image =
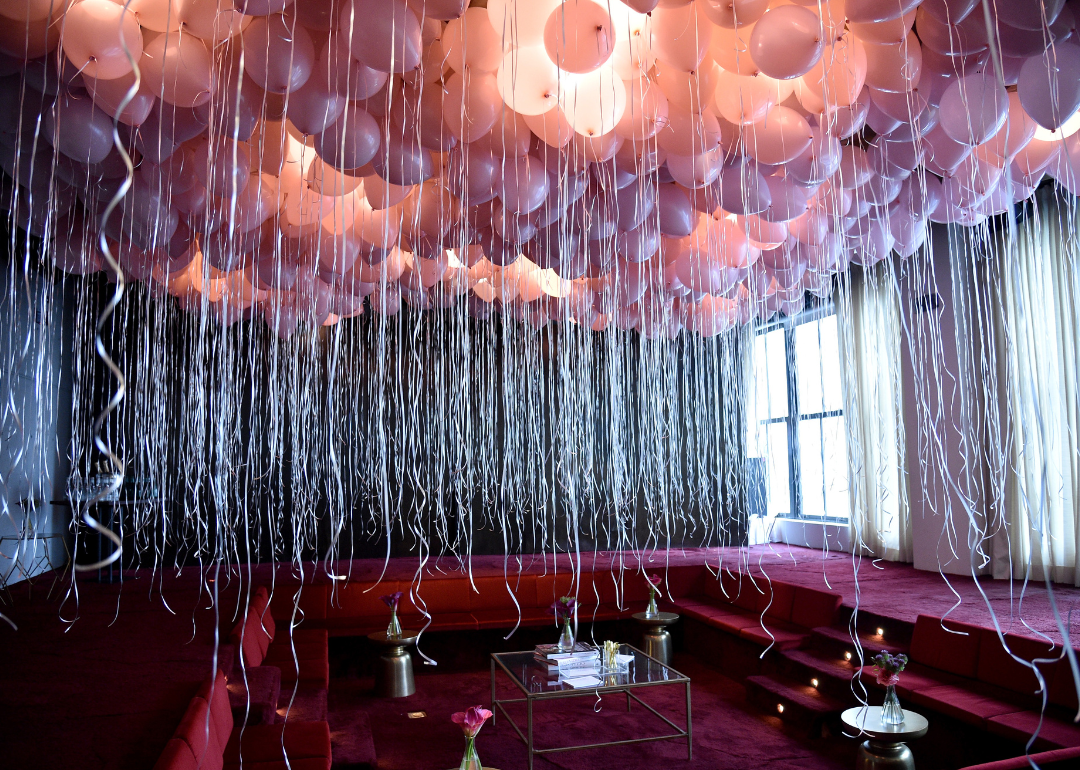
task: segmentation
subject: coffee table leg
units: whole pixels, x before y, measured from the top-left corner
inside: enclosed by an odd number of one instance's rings
[[[528,761],[528,770],[533,770],[533,760],[534,756],[533,747],[533,699],[527,696],[527,739]]]
[[[685,686],[686,688],[686,709],[688,754],[688,760],[692,760],[692,731],[691,708],[691,689],[690,684],[688,681]]]
[[[497,710],[495,706],[496,689],[495,680],[496,671],[495,670],[495,662],[493,658],[491,661],[491,708],[492,714],[491,718],[492,726],[494,729],[495,719],[495,714]]]
[[[630,694],[628,689],[626,692],[625,690],[627,707],[627,712],[631,712],[631,699]]]

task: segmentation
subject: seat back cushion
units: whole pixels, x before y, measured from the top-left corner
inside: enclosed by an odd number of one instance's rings
[[[1043,669],[1048,685],[1048,695],[1050,703],[1068,709],[1074,715],[1079,707],[1078,702],[1077,687],[1068,657],[1064,657]],[[1077,652],[1078,660],[1080,660],[1080,652]]]
[[[557,573],[551,572],[546,575],[537,575],[536,580],[536,602],[534,606],[542,610],[547,610],[559,597],[578,594],[578,586],[574,582],[574,575],[569,570]],[[589,585],[580,591],[582,602],[595,606],[595,599],[592,595],[592,587]],[[587,574],[582,576],[587,581],[591,581],[591,576]]]
[[[275,619],[280,620],[292,618],[294,610],[294,602],[299,602],[299,610],[296,618],[312,621],[326,620],[327,614],[327,605],[329,593],[329,586],[325,584],[306,584],[302,586],[295,584],[290,584],[286,586],[280,584],[270,599],[270,608]],[[295,596],[299,590],[299,597]],[[385,592],[379,591],[380,595]]]
[[[500,610],[510,612],[515,612],[518,606],[523,610],[532,608],[536,598],[535,582],[536,578],[532,575],[519,575],[511,573],[507,576],[487,576],[474,578],[476,593],[470,592],[470,609],[476,611]]]
[[[268,608],[270,601],[270,597],[269,592],[266,586],[259,586],[252,596],[249,610],[256,614],[261,614]]]
[[[423,580],[418,587],[415,587],[413,601],[417,606],[426,605],[427,612],[433,615],[437,615],[441,613],[468,613],[470,608],[470,596],[472,589],[469,580],[455,577]],[[404,605],[409,590],[405,587],[406,596],[402,600]]]
[[[334,619],[385,618],[389,624],[390,610],[380,597],[390,595],[398,591],[405,592],[401,602],[406,603],[409,586],[408,582],[390,581],[383,581],[373,587],[370,582],[352,582],[338,588],[328,601],[326,611],[326,619]]]
[[[203,682],[197,695],[209,704],[211,715],[211,719],[217,730],[217,736],[220,744],[223,748],[227,743],[234,726],[226,679],[223,673],[219,670],[215,678],[208,678]]]
[[[773,580],[771,584],[771,603],[769,599],[769,592],[767,587],[762,606],[767,617],[779,620],[790,620],[792,614],[794,601],[796,593],[796,585]]]
[[[725,570],[721,570],[719,576],[709,575],[705,578],[702,586],[704,594],[720,603],[733,604],[742,587],[742,577],[739,573],[731,574]]]
[[[944,621],[946,629],[942,627],[942,620],[932,616],[918,615],[910,647],[910,657],[915,662],[964,677],[974,678],[976,675],[983,628],[948,620]]]
[[[199,770],[199,765],[187,742],[178,738],[171,738],[154,766],[152,770]]]
[[[261,665],[269,647],[270,638],[257,617],[248,615],[243,631],[241,646],[245,665],[251,667]]]
[[[276,624],[268,608],[268,606],[257,612],[253,611],[249,612],[249,616],[255,621],[255,630],[259,632],[266,637],[266,641],[267,647],[272,642],[276,635]]]
[[[807,628],[813,628],[832,625],[841,604],[841,597],[838,593],[802,586],[795,586],[794,595],[790,620],[797,625]]]
[[[666,592],[670,600],[694,595],[701,592],[707,580],[713,579],[704,565],[681,565],[669,567],[666,571]]]
[[[1014,655],[1029,662],[1039,659],[1056,659],[1060,653],[1060,647],[1050,645],[1048,642],[1034,638],[1009,634],[1004,635],[1005,641],[1013,655],[1008,653],[994,629],[983,629],[980,643],[977,676],[980,681],[998,686],[1027,695],[1034,695],[1039,689],[1038,679],[1031,668],[1014,659]]]
[[[223,766],[223,755],[224,745],[220,742],[217,729],[211,716],[209,705],[204,699],[197,696],[191,700],[174,736],[186,742],[199,765],[205,770],[220,770]]]

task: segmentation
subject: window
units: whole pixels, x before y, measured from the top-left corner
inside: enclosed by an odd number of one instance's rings
[[[765,514],[769,517],[779,516],[827,521],[848,521],[851,509],[848,487],[848,462],[842,391],[837,318],[828,306],[774,322],[760,328],[755,340],[754,402],[752,415],[748,413],[748,455],[763,460]]]

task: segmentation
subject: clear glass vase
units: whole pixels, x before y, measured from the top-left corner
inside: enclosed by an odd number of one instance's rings
[[[659,613],[656,602],[656,590],[650,590],[650,596],[648,605],[645,612],[647,617],[657,617]]]
[[[475,747],[475,737],[466,738],[467,742],[466,749],[460,764],[459,770],[482,770],[482,766],[477,754]]]
[[[563,629],[557,645],[557,649],[562,652],[569,652],[573,650],[575,641],[569,617],[564,620]]]
[[[393,639],[400,638],[402,635],[402,628],[397,615],[396,608],[392,612],[390,623],[387,630],[387,639]]]
[[[887,725],[899,725],[904,723],[904,714],[897,696],[894,685],[888,685],[886,691],[885,697],[882,709],[881,722]]]

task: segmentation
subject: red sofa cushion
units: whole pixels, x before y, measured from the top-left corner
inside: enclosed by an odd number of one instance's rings
[[[734,635],[738,636],[742,629],[754,627],[760,624],[760,617],[755,614],[746,612],[730,605],[704,605],[687,609],[687,615],[703,621],[709,625]]]
[[[327,604],[326,620],[340,620],[357,621],[363,618],[385,618],[382,626],[389,625],[390,610],[380,597],[392,594],[400,590],[404,593],[402,599],[403,605],[408,605],[409,582],[383,581],[377,585],[367,582],[352,582],[338,588]]]
[[[294,603],[299,601],[298,619],[302,618],[309,621],[318,621],[325,620],[327,616],[327,605],[330,594],[330,586],[325,584],[308,584],[301,586],[297,584],[291,584],[285,585],[279,584],[270,598],[270,606],[273,617],[279,621],[286,621],[293,617]],[[380,595],[386,592],[376,591]]]
[[[578,586],[573,581],[574,576],[572,572],[564,571],[557,574],[553,572],[546,575],[538,575],[535,582],[536,594],[535,607],[545,610],[551,606],[561,596],[575,595]],[[591,586],[587,595],[589,600],[594,601]],[[581,591],[582,601],[586,600],[585,590]]]
[[[492,610],[474,610],[470,613],[477,628],[502,628],[511,629],[519,622],[519,615],[517,611],[512,609],[496,609]],[[532,627],[550,624],[554,625],[554,618],[545,611],[532,607],[526,607],[521,610],[520,621],[522,627]]]
[[[259,586],[252,596],[249,612],[258,615],[262,615],[268,607],[270,602],[269,592],[266,586]]]
[[[155,764],[153,770],[199,770],[199,764],[186,741],[178,738],[171,738]]]
[[[215,678],[207,678],[200,687],[197,696],[207,702],[209,706],[213,723],[216,727],[218,740],[221,746],[225,745],[234,726],[226,679],[223,673],[219,670]]]
[[[1048,686],[1048,697],[1051,704],[1076,712],[1078,708],[1077,686],[1073,677],[1073,673],[1068,658],[1064,657],[1043,669],[1045,673]]]
[[[320,659],[328,657],[328,646],[324,643],[297,643],[291,646],[287,641],[271,643],[262,665],[277,665],[276,660],[292,660],[294,648],[298,659]]]
[[[914,663],[909,663],[901,674],[896,689],[901,696],[909,695],[914,692],[944,685],[964,683],[964,679],[941,671]],[[871,662],[862,667],[862,680],[870,686],[879,687],[876,683],[876,671]],[[872,650],[863,649],[867,660],[875,654]]]
[[[477,630],[477,621],[470,612],[438,612],[430,610],[431,618],[431,625],[427,627],[427,632],[440,631]],[[419,631],[428,623],[427,619],[414,610],[398,616],[404,629]],[[381,630],[387,626],[385,622],[376,630]]]
[[[1039,726],[1039,711],[1030,710],[992,717],[987,720],[986,727],[990,732],[1015,741],[1025,743]],[[1043,721],[1037,737],[1033,745],[1036,750],[1054,749],[1065,747],[1080,746],[1080,726],[1068,721],[1048,715]]]
[[[279,668],[281,672],[281,688],[291,688],[296,684],[305,687],[320,689],[327,689],[329,685],[329,665],[328,658],[324,656],[320,658],[302,659],[294,661],[290,658],[282,658],[266,664]]]
[[[1080,763],[1080,746],[1071,748],[1057,749],[1030,755],[1030,760],[1034,761],[1043,770],[1074,770]],[[1016,757],[967,767],[961,770],[1027,770],[1031,767],[1028,754]]]
[[[796,625],[809,629],[821,626],[831,626],[841,605],[841,597],[838,593],[801,586],[796,586],[794,594],[790,621]]]
[[[797,593],[797,587],[791,584],[773,580],[771,584],[772,594],[770,603],[768,588],[760,608],[764,610],[766,617],[784,621],[790,620],[792,616],[793,606]]]
[[[984,720],[1022,710],[1024,705],[1011,700],[1005,700],[998,694],[991,694],[979,689],[972,689],[968,686],[960,685],[939,685],[939,686],[913,692],[908,697],[916,704],[930,707],[938,711],[975,726],[982,726]]]
[[[766,618],[764,622],[764,629],[761,624],[750,627],[744,627],[740,632],[740,636],[764,647],[772,646],[777,649],[785,650],[795,648],[802,644],[809,635],[807,632],[783,621]]]
[[[450,577],[444,578],[423,580],[419,585],[414,587],[412,599],[418,610],[421,606],[425,606],[427,612],[434,616],[446,613],[468,613],[471,607],[471,599],[472,589],[467,578]]]
[[[977,676],[980,681],[1006,688],[1027,695],[1031,695],[1039,691],[1038,679],[1032,669],[1017,661],[1006,650],[994,629],[984,629],[980,643]],[[1060,647],[1053,646],[1043,640],[1010,634],[1004,634],[1005,642],[1013,654],[1028,662],[1040,659],[1056,659],[1060,653]]]
[[[519,577],[513,573],[506,577],[500,576],[475,577],[473,581],[476,591],[470,593],[470,603],[469,608],[472,613],[490,611],[511,611],[516,619],[519,605],[522,609],[534,607],[536,594],[535,583],[536,579],[534,575],[523,575]]]
[[[284,760],[283,747],[290,761],[307,758],[331,758],[330,732],[328,723],[324,721],[312,722],[291,721],[283,724],[248,726],[243,731],[237,730],[231,737],[225,749],[225,761],[229,764],[239,764],[242,751],[245,768],[252,762],[276,762]]]
[[[223,746],[220,742],[217,727],[211,717],[209,705],[201,697],[195,697],[190,702],[173,737],[185,741],[202,769],[207,770],[221,770]]]
[[[982,628],[948,620],[944,622],[949,631],[942,628],[942,621],[932,616],[920,615],[917,618],[910,648],[910,658],[914,661],[947,672],[970,678],[976,677],[980,643],[982,636]]]

